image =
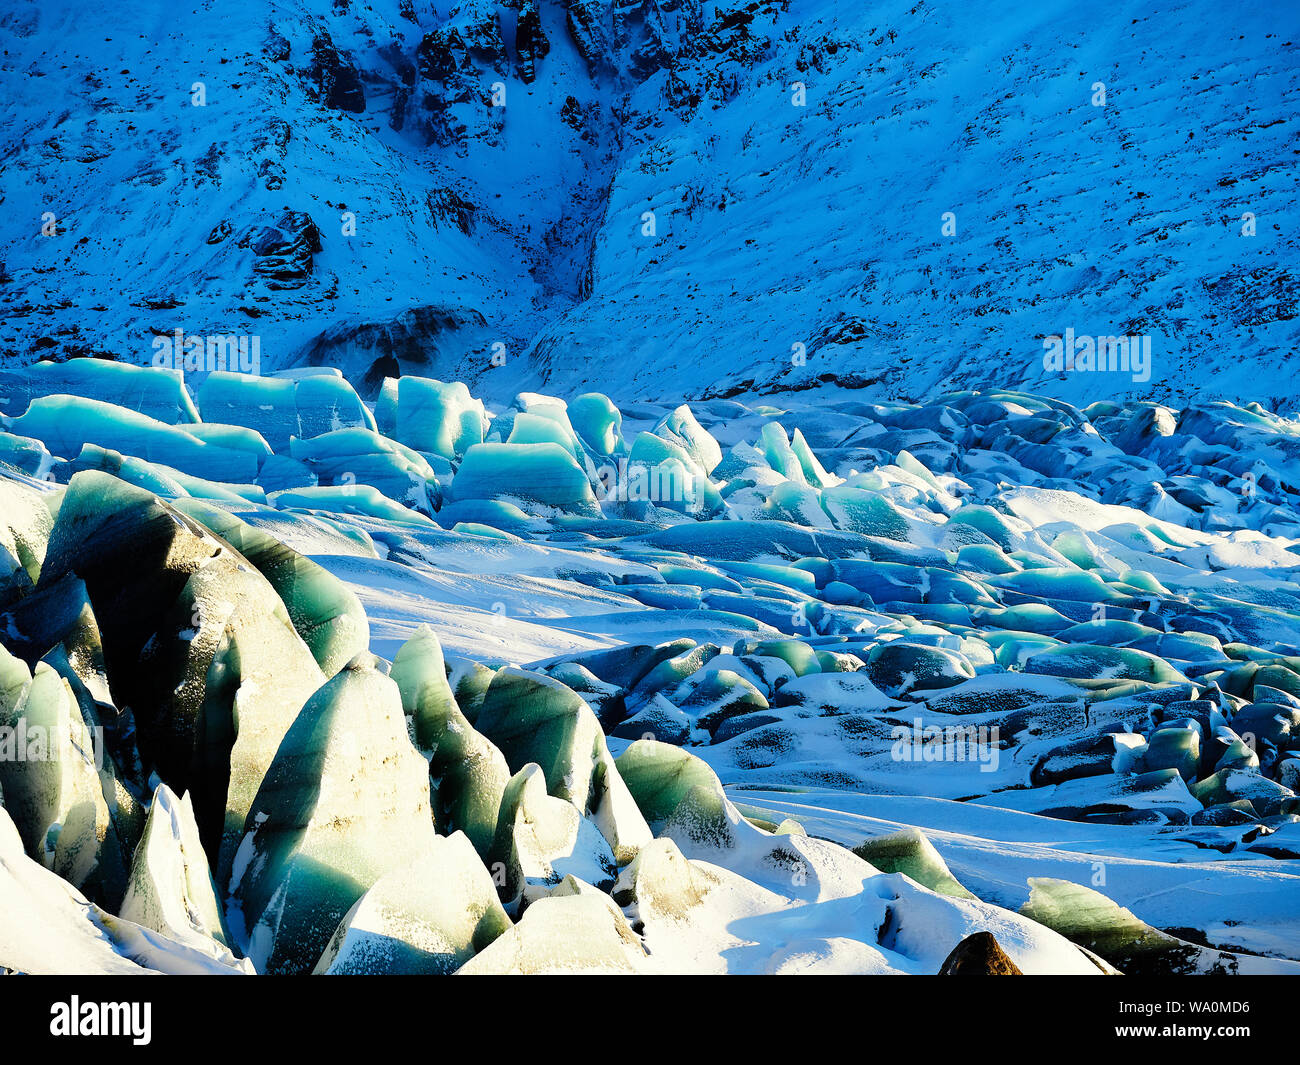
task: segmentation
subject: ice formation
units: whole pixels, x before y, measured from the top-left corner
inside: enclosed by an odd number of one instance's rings
[[[1025,972],[1300,972],[1293,861],[1300,859],[1300,510],[1300,424],[1256,407],[1102,402],[1083,409],[1019,392],[952,393],[919,405],[852,401],[753,408],[731,400],[622,410],[606,396],[524,393],[497,409],[462,386],[408,376],[382,383],[373,416],[338,375],[207,381],[195,397],[172,371],[87,366],[7,373],[0,469],[0,966],[19,971],[423,972],[939,972],[989,966]]]

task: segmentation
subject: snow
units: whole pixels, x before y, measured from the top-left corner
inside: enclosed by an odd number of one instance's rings
[[[28,972],[936,972],[966,937],[987,932],[1022,972],[1097,974],[1178,953],[1190,971],[1286,972],[1300,966],[1294,861],[1300,856],[1300,429],[1291,388],[1296,203],[1288,185],[1296,44],[1281,11],[1188,1],[1119,18],[1064,3],[792,5],[535,3],[288,0],[267,12],[143,1],[107,14],[55,2],[0,18],[0,199],[33,228],[6,247],[0,277],[13,308],[0,334],[0,728],[49,728],[56,761],[15,756],[14,735],[0,731],[0,968]],[[1121,332],[1151,361],[1111,373],[1043,359],[1056,337],[1085,338],[1090,357]],[[162,83],[158,70],[184,70],[192,88]]]

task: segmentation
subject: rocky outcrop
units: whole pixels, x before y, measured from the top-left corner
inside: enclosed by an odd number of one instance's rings
[[[321,251],[321,232],[307,212],[286,210],[272,226],[255,227],[246,232],[240,240],[240,246],[249,248],[255,256],[253,267],[254,274],[266,281],[268,288],[285,289],[299,288],[310,279],[313,269],[313,255]]]
[[[979,932],[966,937],[950,953],[940,969],[938,975],[1023,975],[1022,971],[1004,952],[994,936],[988,932]]]
[[[412,308],[389,320],[357,323],[345,322],[329,327],[308,344],[299,359],[306,366],[344,366],[362,394],[375,395],[384,377],[417,370],[430,372],[444,354],[449,358],[459,337],[462,344],[469,338],[477,337],[487,344],[487,321],[474,309],[427,305]],[[485,353],[482,366],[488,366],[488,357]]]
[[[535,81],[538,65],[550,51],[550,43],[543,30],[536,0],[523,0],[517,15],[515,48],[518,58],[517,67],[520,79],[527,84]]]
[[[320,28],[314,36],[312,43],[312,60],[309,73],[310,79],[318,91],[320,100],[327,108],[352,113],[363,113],[366,108],[366,98],[359,73],[348,56],[337,49],[328,31]]]

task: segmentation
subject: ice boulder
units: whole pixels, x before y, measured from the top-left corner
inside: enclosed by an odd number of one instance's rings
[[[741,820],[726,797],[716,774],[704,761],[678,748],[652,740],[637,740],[616,759],[617,767],[639,809],[655,835],[671,835],[676,839],[674,829],[711,848],[729,848],[735,845],[734,826]]]
[[[432,467],[418,452],[366,428],[354,427],[329,432],[308,439],[292,438],[290,442],[291,457],[305,465],[322,485],[369,485],[405,506],[431,514],[439,500],[438,483]]]
[[[459,969],[459,975],[605,974],[646,972],[649,958],[644,946],[614,902],[601,893],[586,892],[542,898],[528,908],[521,921]]]
[[[363,894],[388,872],[433,855],[434,823],[430,805],[428,767],[408,739],[399,690],[368,655],[361,655],[326,683],[307,701],[287,732],[248,811],[243,839],[234,863],[235,898],[242,909],[248,933],[247,953],[261,973],[303,973],[313,971],[343,918]]]
[[[550,416],[525,411],[516,414],[511,425],[509,436],[506,442],[510,444],[521,444],[554,443],[564,447],[581,464],[584,452],[574,432],[567,424],[567,418],[563,421]]]
[[[125,455],[87,443],[76,458],[65,467],[60,467],[60,477],[65,471],[69,478],[77,472],[85,470],[99,470],[165,498],[176,499],[192,496],[239,504],[248,502],[265,503],[265,491],[255,484],[229,485],[193,476],[168,466]]]
[[[1158,683],[1175,684],[1185,682],[1187,678],[1158,656],[1129,648],[1082,644],[1073,644],[1046,649],[1029,657],[1024,666],[1025,672],[1057,677],[1130,679]]]
[[[932,647],[901,640],[873,645],[868,657],[867,672],[872,681],[882,692],[895,697],[917,691],[941,689],[958,685],[974,677],[976,672],[968,660],[959,652],[939,647]]]
[[[285,454],[271,455],[262,465],[258,477],[257,482],[268,494],[283,490],[314,486],[318,483],[316,477],[306,465]]]
[[[167,368],[147,367],[92,358],[75,358],[62,363],[40,362],[19,370],[0,371],[0,413],[11,416],[20,415],[34,399],[55,395],[76,395],[132,410],[167,424],[198,422],[199,416],[181,373]]]
[[[646,500],[660,507],[694,515],[712,515],[723,508],[722,498],[717,489],[709,480],[703,468],[682,445],[670,438],[644,432],[637,435],[629,452],[625,486],[619,485],[618,498],[633,501]]]
[[[499,901],[493,880],[464,834],[433,838],[428,854],[384,873],[368,888],[343,918],[313,971],[329,975],[440,975],[452,973],[510,929],[511,923]]]
[[[317,510],[345,515],[350,514],[408,525],[435,526],[435,522],[428,516],[391,499],[372,486],[361,484],[346,483],[340,486],[307,486],[275,492],[268,497],[269,502],[280,509]]]
[[[885,496],[864,490],[849,484],[828,487],[821,493],[821,505],[838,529],[906,543],[911,541],[916,522]]]
[[[699,423],[688,405],[683,404],[664,417],[653,429],[653,433],[680,446],[705,475],[710,474],[721,463],[722,455],[720,445]]]
[[[376,428],[372,414],[340,371],[334,368],[318,369],[313,372],[294,377],[294,400],[297,413],[298,437],[309,438],[347,427],[359,427],[372,430]]]
[[[8,478],[0,478],[0,607],[31,591],[39,576],[54,519],[45,493]]]
[[[976,898],[952,874],[940,854],[929,840],[919,829],[908,827],[897,832],[871,838],[853,849],[854,853],[884,873],[903,873],[921,885],[939,894],[971,899]]]
[[[304,375],[262,377],[218,370],[208,375],[199,389],[198,404],[205,421],[241,426],[256,430],[277,453],[287,451],[291,436],[308,438],[346,427],[376,428],[373,417],[347,381],[337,372],[319,371]]]
[[[276,452],[287,449],[290,436],[300,434],[295,396],[296,388],[294,380],[279,378],[266,378],[218,370],[208,375],[198,390],[198,404],[204,418],[219,423],[240,425],[257,431]]]
[[[296,632],[282,600],[264,576],[228,543],[159,498],[101,472],[76,474],[65,492],[41,574],[40,588],[73,573],[83,582],[101,630],[108,680],[121,705],[133,709],[142,757],[173,790],[190,791],[205,846],[221,881],[233,846],[239,840],[247,807],[289,724],[324,677],[309,649]]]
[[[237,961],[229,949],[230,940],[217,890],[202,847],[189,796],[178,798],[164,783],[156,787],[145,827],[134,856],[127,888],[118,916],[164,934],[214,958],[223,964],[253,971],[248,961]]]
[[[40,440],[56,455],[75,457],[87,443],[169,466],[192,475],[220,482],[248,483],[256,479],[259,457],[251,451],[203,441],[180,426],[169,425],[140,413],[104,402],[75,396],[55,395],[36,399],[22,416],[13,420],[10,427],[13,432]]]
[[[332,676],[350,660],[368,648],[370,636],[368,619],[355,592],[321,566],[265,532],[246,523],[228,512],[198,500],[179,500],[176,507],[231,545],[256,567],[278,594],[296,631],[306,644],[326,677]]]
[[[487,857],[497,829],[502,799],[511,775],[506,759],[493,743],[475,729],[459,708],[446,673],[441,647],[434,632],[423,624],[395,655],[390,675],[400,691],[404,713],[410,719],[416,745],[430,757],[430,772],[436,780],[435,813],[442,832],[462,830],[481,856]]]
[[[608,843],[595,826],[570,802],[548,794],[546,780],[539,766],[529,762],[508,783],[501,800],[500,819],[489,857],[503,899],[512,910],[543,896],[569,874],[606,891],[613,886],[617,868]]]
[[[658,838],[649,843],[622,872],[612,892],[612,898],[626,911],[633,911],[637,922],[644,926],[663,921],[682,922],[691,918],[691,912],[700,906],[717,881],[704,867],[685,858],[670,838]]]
[[[9,467],[21,473],[38,480],[45,480],[51,477],[55,458],[39,440],[0,431],[0,467]]]
[[[112,768],[101,776],[105,757],[102,736],[90,732],[68,682],[43,661],[28,678],[25,666],[0,647],[0,726],[0,792],[29,854],[108,909],[116,910],[125,891],[132,841],[123,837],[105,794],[106,784],[112,797]]]
[[[1208,975],[1287,973],[1300,972],[1300,964],[1218,950],[1179,939],[1146,923],[1098,891],[1069,881],[1031,876],[1029,900],[1019,910],[1025,916],[1057,932],[1131,976]]]
[[[449,460],[459,459],[473,446],[483,441],[488,421],[482,402],[472,397],[466,385],[460,382],[445,383],[431,379],[413,376],[403,376],[397,381],[396,414],[393,434],[398,441],[419,451],[437,454]]]
[[[246,965],[223,962],[209,953],[113,915],[85,898],[77,889],[24,854],[21,839],[4,807],[0,807],[0,969],[36,975],[232,974],[246,973]]]
[[[572,804],[581,814],[590,816],[609,844],[618,863],[625,864],[650,837],[650,831],[617,770],[595,713],[570,688],[542,674],[509,667],[496,672],[488,688],[474,725],[495,743],[516,773],[529,763],[536,763],[544,774],[548,793]]]
[[[555,507],[594,506],[595,499],[588,477],[570,452],[554,441],[533,444],[489,443],[475,444],[467,450],[450,490],[455,500],[488,499],[507,496]]]
[[[600,393],[584,393],[568,404],[568,417],[573,428],[588,450],[595,456],[610,456],[616,454],[623,445],[621,433],[622,414],[608,397]]]

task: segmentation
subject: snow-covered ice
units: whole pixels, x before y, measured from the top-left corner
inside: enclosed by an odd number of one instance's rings
[[[104,10],[57,1],[0,14],[0,200],[20,233],[0,253],[0,971],[91,973],[1300,973],[1300,429],[1290,365],[1296,347],[1295,11],[1190,0],[1115,14],[1069,4],[692,0],[286,0],[273,6],[138,2]]]

